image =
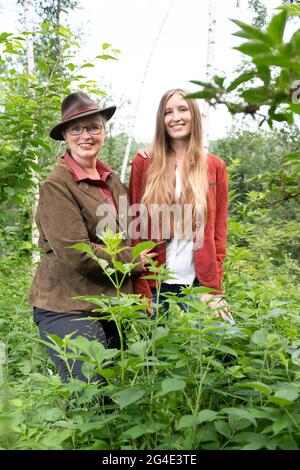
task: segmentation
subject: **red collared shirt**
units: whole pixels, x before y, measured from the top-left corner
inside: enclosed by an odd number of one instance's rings
[[[96,164],[96,168],[100,176],[100,180],[96,180],[92,179],[87,175],[85,171],[72,157],[68,151],[66,151],[63,159],[71,169],[76,183],[85,180],[89,184],[97,186],[99,191],[104,198],[110,203],[115,206],[112,194],[106,182],[108,176],[113,173],[113,170],[108,166],[99,160],[97,158]]]

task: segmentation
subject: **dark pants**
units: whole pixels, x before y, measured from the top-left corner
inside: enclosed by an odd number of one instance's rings
[[[75,332],[72,338],[82,336],[90,340],[97,340],[106,348],[120,348],[119,335],[114,321],[102,320],[92,320],[87,318],[90,314],[74,314],[53,312],[34,307],[33,314],[34,321],[39,328],[39,332],[42,340],[46,341],[50,344],[46,349],[52,361],[57,367],[62,381],[67,382],[70,376],[66,363],[58,356],[56,351],[51,348],[51,344],[47,334],[54,334],[62,338],[71,333]],[[72,370],[72,377],[88,382],[81,370],[83,362],[79,360],[68,360]],[[104,381],[103,377],[99,375],[95,375],[92,381]]]
[[[159,295],[158,304],[161,305],[164,313],[168,313],[169,305],[168,299],[163,294],[168,293],[174,294],[180,298],[187,295],[182,293],[182,289],[189,286],[185,284],[172,284],[162,283],[160,288]],[[152,296],[153,294],[152,301],[155,306],[157,303],[157,289],[153,287],[152,292]],[[184,302],[178,302],[178,306],[184,311],[186,312],[188,308]],[[196,277],[193,283],[193,287],[198,287],[201,285]],[[155,318],[155,315],[150,318]]]

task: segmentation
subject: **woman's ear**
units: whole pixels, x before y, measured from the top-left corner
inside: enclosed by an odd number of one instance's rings
[[[66,142],[66,136],[67,130],[65,129],[64,128],[61,132],[61,134],[63,137]]]

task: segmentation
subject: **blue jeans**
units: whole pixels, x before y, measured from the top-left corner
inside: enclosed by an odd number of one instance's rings
[[[189,286],[186,284],[172,284],[162,283],[159,293],[159,305],[162,305],[163,313],[167,313],[169,308],[169,303],[167,298],[163,295],[166,293],[170,293],[174,294],[179,297],[185,297],[185,293],[182,293],[182,289]],[[151,289],[153,295],[152,299],[153,305],[157,305],[157,291],[156,287]],[[188,310],[188,306],[183,302],[178,302],[178,306],[185,312]],[[193,287],[198,287],[201,285],[196,277],[193,283]],[[155,314],[151,318],[155,319]]]

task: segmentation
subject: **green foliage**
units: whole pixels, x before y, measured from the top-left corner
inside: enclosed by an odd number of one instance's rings
[[[220,83],[220,77],[216,76],[209,84],[197,81],[192,82],[202,86],[202,90],[190,96],[196,98],[205,98],[213,105],[224,103],[232,114],[242,113],[260,116],[258,112],[262,106],[267,106],[267,114],[261,122],[267,120],[270,126],[275,121],[293,123],[293,113],[300,113],[300,108],[292,101],[293,83],[299,75],[300,71],[298,58],[299,54],[298,45],[299,30],[295,32],[289,42],[283,43],[283,36],[288,18],[286,10],[273,17],[264,32],[259,28],[237,20],[232,21],[241,29],[234,35],[249,40],[235,48],[250,59],[248,70],[228,84]],[[236,100],[230,100],[229,93],[235,90]],[[248,87],[244,88],[246,83]]]
[[[238,195],[240,204],[247,202],[263,207],[273,207],[274,214],[281,215],[285,220],[294,218],[297,212],[298,204],[296,198],[300,195],[297,184],[299,180],[298,175],[300,134],[296,126],[288,128],[287,126],[274,130],[263,130],[259,128],[252,131],[247,130],[246,126],[237,122],[228,132],[226,137],[210,143],[210,150],[221,157],[229,166],[234,161],[234,176],[231,187],[232,199]]]
[[[253,20],[253,24],[260,28],[266,25],[267,11],[266,6],[259,0],[248,0],[248,8],[252,9],[253,11],[256,15]]]
[[[299,84],[297,80],[300,76],[300,29],[296,30],[288,42],[283,42],[289,16],[288,11],[294,5],[285,5],[282,11],[273,17],[264,30],[256,26],[247,24],[237,20],[232,21],[241,29],[234,34],[247,41],[235,48],[247,58],[246,65],[241,72],[231,83],[227,83],[223,77],[215,76],[210,83],[198,81],[191,81],[202,89],[188,96],[192,98],[202,98],[206,100],[212,105],[225,104],[232,115],[242,114],[251,116],[260,120],[259,126],[266,122],[271,128],[274,123],[286,123],[291,126],[294,121],[294,116],[300,114],[299,93]],[[286,159],[286,164],[280,170],[265,174],[261,177],[268,185],[271,198],[276,194],[280,202],[300,197],[299,174],[293,162]]]
[[[26,253],[30,244],[23,232],[29,221],[31,204],[26,202],[35,184],[31,171],[48,171],[50,157],[60,151],[45,139],[45,132],[57,121],[61,97],[76,86],[89,87],[81,73],[91,62],[78,66],[70,49],[78,47],[65,30],[58,30],[63,34],[60,38],[67,72],[64,78],[51,73],[51,79],[41,82],[49,71],[46,63],[37,65],[42,72],[30,78],[14,57],[24,55],[24,36],[0,35],[4,51],[0,64],[2,73],[0,88],[5,114],[0,120],[2,153],[0,182],[1,192],[0,210],[6,239],[0,246],[3,256],[8,243],[14,254],[0,258],[0,366],[4,375],[0,396],[0,449],[49,449],[134,450],[138,449],[273,450],[298,450],[300,446],[299,412],[300,366],[299,211],[297,203],[297,176],[299,168],[299,132],[291,129],[262,134],[233,130],[227,138],[213,143],[212,150],[226,160],[230,177],[230,207],[228,249],[224,280],[225,293],[236,321],[235,325],[226,324],[198,300],[205,288],[186,288],[185,293],[189,312],[180,311],[178,296],[170,295],[168,317],[154,304],[155,319],[150,319],[146,313],[148,306],[144,299],[121,293],[122,282],[137,261],[139,251],[151,245],[136,246],[132,252],[136,259],[124,266],[118,262],[117,255],[122,249],[120,236],[104,231],[101,241],[112,260],[110,264],[97,260],[117,289],[117,297],[97,296],[84,298],[95,305],[95,311],[115,320],[120,338],[121,349],[106,349],[97,342],[80,338],[50,336],[53,347],[67,363],[68,359],[81,359],[87,383],[74,379],[63,385],[46,354],[26,301],[32,270],[32,260]],[[237,90],[247,113],[255,114],[267,95],[271,102],[277,95],[273,85],[285,86],[291,79],[286,62],[276,75],[272,65],[256,65],[227,86],[224,78],[218,77],[205,89],[206,97],[212,100],[220,93]],[[275,56],[297,49],[298,37],[294,36],[293,45],[288,46],[281,41],[285,18],[281,15],[273,19],[265,31],[242,23],[240,35],[250,41],[244,50],[256,55],[252,42],[261,44],[261,54],[268,54],[269,46]],[[152,261],[150,278],[156,279],[158,292],[162,281],[171,275]],[[259,76],[262,82],[257,91],[248,93],[244,86]],[[100,56],[104,60],[112,55],[108,44],[104,44]],[[43,25],[45,35],[57,34],[53,26]],[[116,141],[108,153],[109,159],[118,154]],[[100,374],[106,381],[99,384],[92,381],[94,374]],[[238,112],[240,104],[232,101],[228,104],[234,112]],[[88,252],[88,246],[81,244],[75,248]]]
[[[60,42],[61,53],[53,63],[49,63],[49,56],[41,54],[37,62],[33,77],[25,72],[25,46],[26,32],[17,36],[6,33],[1,33],[0,40],[3,50],[0,59],[1,64],[9,63],[0,75],[0,94],[3,111],[0,117],[0,127],[1,133],[0,144],[1,148],[0,197],[0,222],[3,227],[2,238],[16,236],[26,242],[30,241],[30,231],[32,215],[32,208],[39,183],[49,171],[62,151],[61,146],[55,142],[50,142],[48,133],[54,123],[59,122],[60,105],[63,97],[76,89],[83,89],[89,93],[103,96],[105,92],[99,89],[97,82],[86,78],[82,71],[90,62],[88,61],[82,64],[77,64],[77,52],[80,46],[74,39],[72,33],[65,27],[42,23],[40,29],[32,35],[42,41],[53,38]],[[115,59],[119,52],[106,43],[102,47],[102,52],[96,60],[107,60],[108,56]],[[12,210],[13,218],[19,222],[12,225],[6,223],[7,210]],[[65,69],[63,74],[60,69],[62,63]]]
[[[88,384],[74,379],[63,385],[49,367],[45,354],[37,340],[37,333],[28,318],[29,311],[26,307],[18,316],[12,302],[6,306],[6,320],[2,329],[9,351],[0,406],[0,440],[2,449],[210,449],[298,449],[300,445],[298,397],[300,388],[299,373],[299,289],[295,289],[295,276],[299,275],[299,267],[282,258],[278,267],[267,254],[270,247],[255,250],[258,238],[264,238],[264,232],[250,239],[244,248],[238,246],[240,235],[230,225],[230,245],[226,265],[225,288],[237,325],[226,324],[199,302],[198,297],[203,288],[186,289],[186,302],[191,306],[188,313],[180,311],[177,296],[170,296],[170,310],[168,318],[159,314],[151,321],[145,313],[145,304],[137,296],[121,294],[115,298],[94,296],[95,311],[104,311],[117,322],[120,336],[126,334],[127,347],[122,341],[120,350],[103,348],[99,343],[69,336],[63,340],[51,335],[53,346],[66,361],[70,358],[82,359]],[[22,268],[23,284],[21,289],[17,272],[13,283],[8,266],[18,262],[10,259],[2,261],[1,291],[6,299],[18,284],[16,303],[23,305],[28,281]],[[114,261],[120,246],[119,236],[106,232],[101,239]],[[99,386],[90,380],[97,372],[107,380]],[[161,271],[158,275],[158,281],[166,275]],[[128,270],[114,263],[115,269]],[[31,368],[23,368],[28,361]]]

